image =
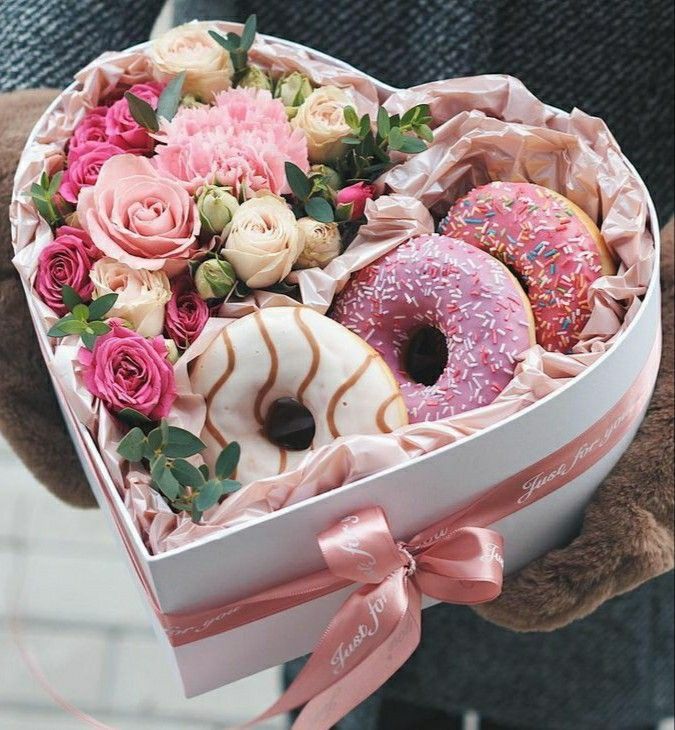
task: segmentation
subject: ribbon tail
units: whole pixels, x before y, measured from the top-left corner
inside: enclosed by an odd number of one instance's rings
[[[311,700],[303,709],[291,730],[328,730],[377,690],[407,661],[419,644],[421,636],[421,594],[414,582],[408,581],[407,586],[408,605],[392,633],[365,659],[336,683]]]

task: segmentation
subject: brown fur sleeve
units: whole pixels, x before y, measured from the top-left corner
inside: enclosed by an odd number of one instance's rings
[[[41,482],[60,499],[77,506],[94,506],[95,501],[83,474],[60,412],[34,333],[18,276],[11,263],[12,253],[10,230],[7,212],[10,203],[14,172],[27,135],[40,114],[58,92],[50,90],[33,90],[0,94],[0,430],[11,446]]]
[[[662,277],[663,355],[655,392],[646,417],[634,441],[600,489],[587,510],[580,535],[567,547],[553,551],[506,580],[500,599],[475,609],[485,618],[499,625],[519,631],[551,631],[590,613],[605,601],[673,568],[673,414],[674,324],[673,221],[663,230]]]

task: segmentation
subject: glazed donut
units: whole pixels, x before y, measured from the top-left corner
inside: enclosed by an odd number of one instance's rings
[[[437,420],[489,404],[513,377],[516,356],[534,344],[534,329],[529,303],[514,276],[496,259],[463,242],[437,235],[417,237],[399,246],[355,274],[335,301],[331,316],[363,338],[379,352],[397,377],[412,422]]]
[[[236,478],[244,483],[281,473],[296,466],[310,449],[324,445],[343,435],[388,433],[408,423],[407,412],[394,376],[382,359],[369,345],[339,324],[307,307],[269,307],[236,320],[224,328],[222,332],[195,361],[190,372],[191,388],[205,398],[207,413],[202,438],[206,445],[205,460],[212,467],[222,447],[235,440],[242,446]]]
[[[590,317],[589,286],[600,276],[614,274],[616,269],[600,231],[584,211],[561,195],[544,187],[528,183],[493,182],[473,190],[453,205],[439,227],[441,233],[463,240],[495,256],[512,270],[525,288],[531,304],[535,322],[537,342],[549,351],[569,352],[578,341],[581,332]]]

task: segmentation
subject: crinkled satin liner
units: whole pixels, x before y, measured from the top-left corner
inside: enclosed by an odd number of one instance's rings
[[[367,221],[348,250],[325,268],[291,273],[291,279],[298,284],[303,302],[323,313],[351,274],[414,235],[433,232],[434,222],[427,208],[439,218],[459,195],[490,180],[531,181],[556,190],[577,203],[593,218],[602,222],[602,232],[618,263],[617,275],[598,280],[591,289],[592,314],[573,355],[544,352],[538,345],[524,353],[513,380],[491,405],[438,422],[413,424],[392,434],[343,438],[310,453],[294,471],[249,484],[205,515],[204,525],[194,525],[187,515],[175,515],[150,487],[145,473],[125,471],[115,452],[121,434],[117,423],[86,391],[78,374],[77,343],[70,337],[57,347],[51,368],[63,385],[72,411],[92,431],[135,524],[153,554],[166,551],[227,527],[268,513],[452,443],[517,412],[560,387],[599,358],[634,317],[652,274],[654,255],[653,240],[647,228],[647,194],[621,156],[619,147],[602,121],[576,110],[569,114],[546,107],[513,78],[495,75],[435,82],[393,93],[384,104],[393,113],[418,103],[429,102],[436,127],[434,142],[427,151],[405,160],[377,181],[381,197],[367,205]],[[25,150],[19,166],[11,209],[17,268],[28,281],[33,280],[39,251],[52,239],[51,230],[36,214],[27,191],[45,166],[51,173],[63,164],[63,147],[83,113],[117,85],[146,80],[151,69],[139,50],[105,54],[77,75],[81,90],[67,90]],[[191,392],[187,366],[231,320],[262,307],[298,304],[287,296],[258,291],[244,301],[227,302],[176,366],[179,397],[171,417],[172,422],[199,433],[204,423],[205,405],[202,397]],[[353,84],[359,108],[372,111],[377,103],[378,88],[357,72],[310,57],[311,53],[262,38],[253,53],[255,60],[279,72],[297,69],[309,73],[317,83]],[[47,327],[56,317],[34,295],[33,300]]]

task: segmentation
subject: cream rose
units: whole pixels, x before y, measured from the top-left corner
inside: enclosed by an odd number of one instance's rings
[[[344,118],[344,108],[352,104],[350,97],[343,89],[333,86],[324,86],[313,91],[298,109],[297,113],[292,120],[293,126],[302,129],[305,133],[307,138],[309,157],[313,163],[320,163],[333,160],[340,156],[345,147],[339,140],[350,133],[350,128]]]
[[[235,211],[229,235],[222,255],[233,267],[239,279],[251,288],[264,288],[279,282],[287,276],[302,250],[302,240],[295,217],[286,203],[282,198],[269,194],[246,201]]]
[[[323,268],[340,254],[341,244],[341,239],[337,223],[322,223],[311,218],[305,217],[297,221],[302,237],[304,247],[293,268],[303,269],[317,267]]]
[[[132,268],[111,258],[103,258],[94,263],[89,275],[94,286],[93,299],[115,292],[118,296],[115,304],[105,316],[121,318],[129,322],[136,332],[145,337],[155,337],[163,331],[165,307],[171,297],[171,289],[169,279],[163,271],[151,271]]]
[[[211,101],[214,93],[227,89],[231,86],[233,68],[229,54],[225,49],[212,39],[208,32],[208,25],[191,23],[176,27],[161,36],[154,41],[151,48],[151,58],[159,81],[167,81],[185,70],[186,75],[183,87],[183,94],[197,97],[204,101]]]

